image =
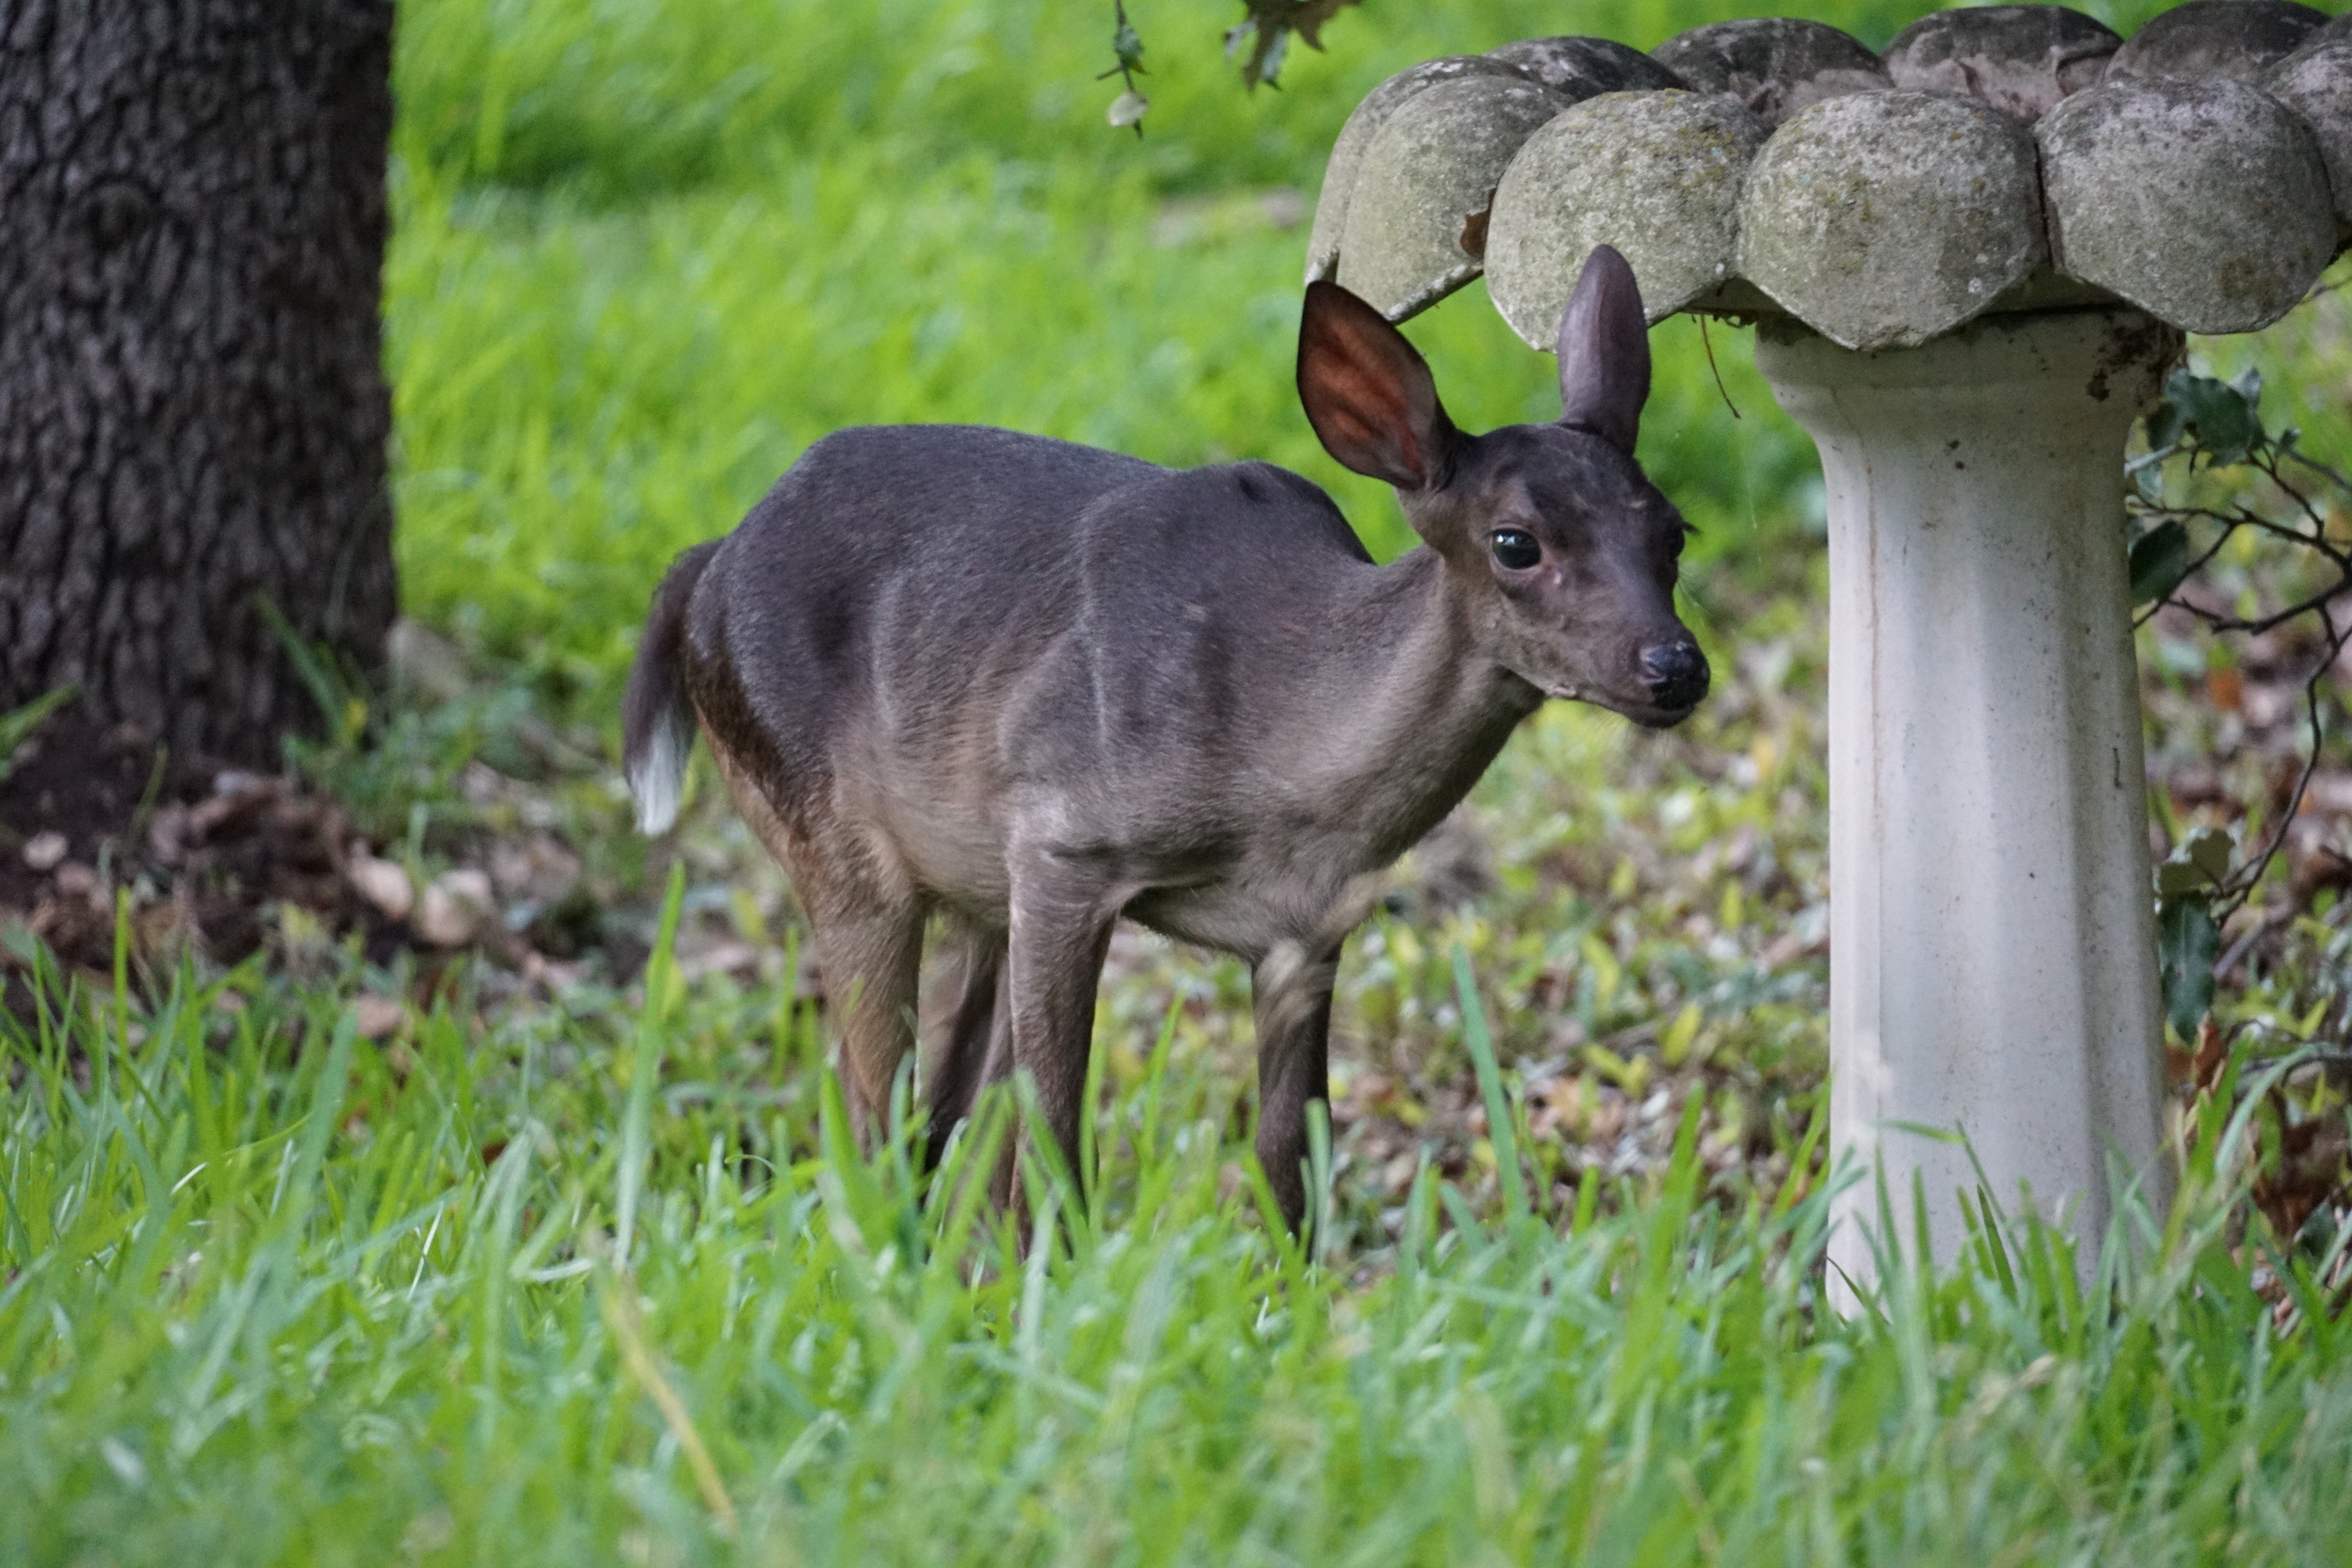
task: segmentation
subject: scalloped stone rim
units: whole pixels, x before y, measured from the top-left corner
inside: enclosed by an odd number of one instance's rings
[[[1537,254],[1546,243],[1582,252],[1605,237],[1633,259],[1654,315],[1682,310],[1749,316],[1785,311],[1841,343],[1914,344],[1987,312],[2127,300],[2193,332],[2253,331],[2290,309],[2352,231],[2352,17],[2329,21],[2291,0],[2190,0],[2122,40],[2092,18],[2058,6],[2005,6],[1942,10],[1913,23],[1880,57],[1827,24],[1788,17],[1708,24],[1661,43],[1650,56],[1698,94],[1754,114],[1768,132],[1740,168],[1708,170],[1704,195],[1647,188],[1661,176],[1659,149],[1588,146],[1564,161],[1571,132],[1545,135],[1553,120],[1601,93],[1661,101],[1679,89],[1624,81],[1634,51],[1601,39],[1543,39],[1413,68],[1370,93],[1335,143],[1309,245],[1308,274],[1362,285],[1393,320],[1422,310],[1495,265],[1489,292],[1519,335],[1547,347],[1549,331],[1535,320],[1574,257]],[[1553,114],[1539,117],[1509,92],[1459,93],[1448,126],[1365,169],[1388,125],[1432,90],[1470,79],[1535,86],[1532,71],[1563,76]],[[1949,116],[1851,105],[1925,93],[2006,119],[2040,147],[2042,164],[2021,192],[2014,137],[1935,129]],[[1726,260],[1723,193],[1794,162],[1809,165],[1810,189],[1740,198]],[[2136,149],[2131,158],[2102,157],[2083,134],[2086,94],[2094,104],[2140,103],[2106,131]],[[1827,163],[1796,144],[1849,118],[1876,125]],[[1935,170],[1940,198],[1901,190],[1905,162]],[[2159,116],[2127,84],[2176,104]],[[1823,104],[1849,104],[1826,121],[1809,118]]]

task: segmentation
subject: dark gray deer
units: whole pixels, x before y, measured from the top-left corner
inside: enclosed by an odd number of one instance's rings
[[[1378,567],[1327,495],[1302,477],[1257,461],[1174,471],[1122,455],[989,428],[930,426],[845,429],[816,443],[727,537],[685,551],[658,590],[625,699],[626,770],[647,832],[671,824],[697,721],[739,808],[791,876],[840,1017],[845,1088],[868,1129],[914,1040],[917,975],[927,919],[937,913],[962,952],[961,990],[925,1077],[931,1158],[986,1083],[1026,1071],[1060,1150],[1075,1151],[1099,972],[1119,917],[1250,962],[1260,1063],[1259,1161],[1287,1219],[1300,1222],[1308,1102],[1326,1097],[1329,1003],[1342,940],[1368,911],[1371,880],[1450,811],[1547,696],[1590,701],[1654,728],[1677,723],[1707,691],[1709,670],[1672,606],[1686,524],[1632,457],[1651,366],[1632,271],[1604,246],[1585,265],[1558,333],[1563,420],[1471,436],[1450,423],[1422,357],[1375,309],[1333,284],[1308,287],[1295,377],[1307,418],[1334,459],[1391,484],[1425,546]]]

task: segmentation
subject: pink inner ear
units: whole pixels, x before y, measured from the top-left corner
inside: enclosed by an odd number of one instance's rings
[[[1393,387],[1385,383],[1364,344],[1343,324],[1331,322],[1314,335],[1306,381],[1311,415],[1335,454],[1354,467],[1369,464],[1386,467],[1381,459],[1398,444],[1404,410]]]
[[[1407,340],[1366,303],[1333,284],[1311,284],[1301,332],[1298,389],[1308,416],[1330,454],[1352,469],[1403,487],[1419,488],[1427,482],[1424,454],[1447,427],[1425,365]]]

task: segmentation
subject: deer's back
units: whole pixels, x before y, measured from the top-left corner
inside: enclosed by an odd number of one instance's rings
[[[1369,559],[1329,499],[1302,478],[1256,463],[1177,472],[1097,449],[978,427],[876,427],[844,431],[815,445],[726,539],[697,588],[689,615],[689,682],[712,740],[755,778],[789,824],[813,813],[858,816],[942,895],[988,905],[1000,890],[1005,817],[1029,783],[1068,788],[1101,816],[1091,830],[1106,840],[1215,837],[1219,781],[1232,778],[1236,736],[1266,721],[1248,706],[1280,700],[1250,670],[1292,666],[1288,644],[1315,634],[1315,598],[1324,575],[1364,570]]]

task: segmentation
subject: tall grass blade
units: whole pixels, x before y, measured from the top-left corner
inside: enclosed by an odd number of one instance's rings
[[[685,886],[684,863],[674,861],[666,888],[657,941],[644,971],[644,1005],[640,1018],[622,1132],[613,1250],[616,1266],[628,1271],[632,1258],[636,1222],[649,1159],[651,1108],[660,1070],[666,1022],[675,987],[675,947]]]
[[[1463,1022],[1464,1038],[1472,1058],[1480,1093],[1486,1109],[1505,1219],[1515,1223],[1527,1217],[1530,1208],[1525,1173],[1518,1151],[1511,1107],[1504,1092],[1491,1037],[1466,949],[1457,943],[1453,954],[1456,997]]]

